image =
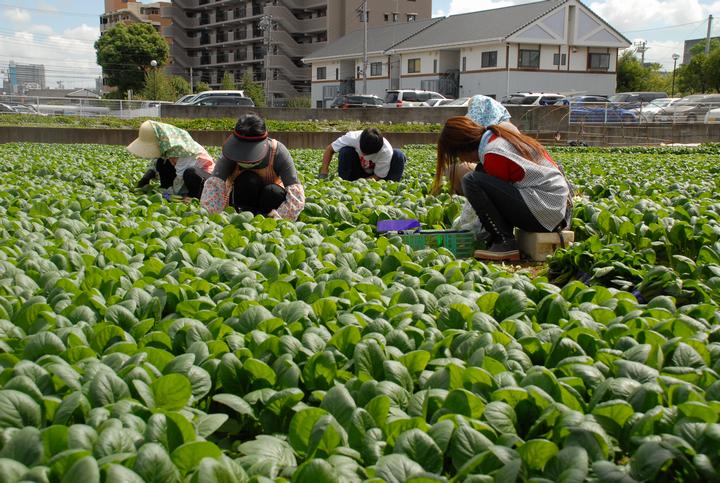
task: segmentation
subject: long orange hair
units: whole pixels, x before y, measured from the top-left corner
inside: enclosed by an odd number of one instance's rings
[[[546,152],[545,148],[536,140],[518,132],[499,125],[483,126],[476,123],[466,116],[455,116],[447,120],[440,134],[437,145],[437,158],[436,171],[430,194],[438,194],[442,189],[444,173],[449,166],[458,162],[460,155],[466,153],[477,152],[483,135],[488,130],[509,142],[518,152],[521,156],[535,163],[537,157],[543,156]]]

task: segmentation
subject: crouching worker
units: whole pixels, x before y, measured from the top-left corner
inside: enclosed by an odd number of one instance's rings
[[[401,151],[393,148],[386,138],[385,139],[377,128],[369,128],[362,131],[350,131],[326,147],[324,154],[318,178],[322,179],[327,178],[331,161],[334,154],[338,152],[338,174],[343,180],[354,181],[361,178],[368,178],[376,180],[400,181],[404,172],[406,161],[406,155]]]
[[[542,145],[532,138],[500,125],[481,126],[466,116],[449,118],[442,130],[438,143],[438,162],[435,185],[442,183],[443,169],[453,163],[460,162],[477,163],[475,170],[468,173],[462,179],[463,192],[477,214],[480,221],[491,237],[489,249],[475,251],[476,257],[487,260],[517,260],[520,256],[514,233],[515,226],[530,232],[552,232],[566,227],[571,214],[569,185],[561,171]]]
[[[161,187],[166,189],[166,194],[183,196],[200,199],[204,183],[210,176],[214,168],[214,160],[201,145],[194,141],[187,131],[168,124],[147,120],[140,126],[138,138],[127,146],[128,151],[139,157],[151,159],[149,168],[136,185],[141,188],[159,176]]]
[[[225,141],[222,148],[222,156],[218,161],[212,176],[206,182],[201,201],[202,206],[210,213],[219,213],[229,205],[240,211],[246,211],[276,218],[295,220],[303,209],[305,204],[304,188],[300,183],[293,160],[287,148],[276,140],[269,138],[264,120],[257,115],[249,114],[239,118],[233,132]]]

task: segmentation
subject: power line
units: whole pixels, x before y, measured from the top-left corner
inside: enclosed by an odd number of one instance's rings
[[[70,12],[62,10],[48,9],[37,8],[15,5],[0,3],[0,8],[16,9],[28,11],[54,15],[60,15],[78,17],[78,16],[85,17],[91,17],[95,18],[99,17],[99,14],[93,14],[74,12]]]
[[[701,20],[680,24],[652,28],[635,30],[629,30],[623,31],[623,34],[632,33],[645,32],[652,31],[665,30],[683,27],[693,25],[700,24],[704,24],[707,20],[706,18]]]

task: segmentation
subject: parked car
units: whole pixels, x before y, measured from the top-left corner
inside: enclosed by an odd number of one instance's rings
[[[207,91],[204,91],[195,95],[195,97],[190,101],[186,100],[185,102],[194,104],[208,96],[218,97],[223,96],[245,97],[245,94],[243,90],[211,90]]]
[[[451,100],[450,101],[443,104],[442,107],[466,107],[468,106],[471,99],[471,97],[462,97],[457,99]]]
[[[47,114],[42,113],[38,111],[38,109],[31,105],[16,105],[12,107],[16,113],[33,115],[46,116]]]
[[[383,99],[374,95],[350,94],[346,94],[337,96],[330,105],[330,108],[340,108],[344,109],[353,108],[365,108],[370,107],[375,108],[379,108],[383,107]]]
[[[528,93],[523,96],[515,96],[510,103],[515,104],[536,106],[553,105],[558,101],[564,99],[564,95],[556,93]]]
[[[653,119],[657,122],[687,122],[691,123],[703,120],[710,110],[720,106],[720,94],[709,95],[707,94],[699,94],[684,97],[668,107],[664,108],[657,113]]]
[[[192,99],[197,95],[195,94],[189,94],[183,96],[176,101],[175,100],[175,104],[183,104],[190,103]]]
[[[430,99],[424,102],[422,107],[440,107],[445,105],[454,100],[455,99]]]
[[[7,104],[0,103],[0,114],[16,114],[16,112],[13,107]]]
[[[652,122],[656,114],[665,107],[669,107],[681,98],[658,98],[647,104],[633,110],[638,115],[641,122]]]
[[[709,110],[708,112],[707,112],[705,117],[704,122],[708,124],[720,123],[720,107]]]
[[[579,103],[605,103],[609,102],[608,97],[603,95],[571,95],[559,100],[555,102],[555,105],[569,105]]]
[[[501,104],[520,104],[522,100],[527,96],[532,94],[529,92],[519,92],[508,95],[510,96],[504,96],[501,100]]]
[[[641,107],[643,105],[648,104],[652,101],[659,98],[666,98],[668,97],[666,92],[621,92],[609,97],[610,101],[627,109],[632,109]]]
[[[399,108],[408,107],[423,107],[423,103],[431,99],[445,99],[445,97],[437,92],[421,90],[388,90],[384,102],[383,107]]]
[[[188,105],[201,106],[231,106],[256,107],[252,99],[248,97],[225,95],[220,95],[218,96],[206,96],[200,99],[195,99]]]
[[[633,111],[610,102],[593,102],[586,100],[580,101],[570,101],[569,105],[570,109],[569,121],[572,123],[632,123],[638,121],[638,115]]]

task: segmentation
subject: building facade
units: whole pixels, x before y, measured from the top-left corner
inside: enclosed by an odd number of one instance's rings
[[[17,94],[22,94],[29,89],[44,89],[46,86],[46,79],[45,66],[38,64],[18,64],[10,60],[7,70],[7,77],[9,88],[4,90]]]
[[[163,8],[161,15],[172,19],[172,24],[162,28],[163,36],[172,39],[171,54],[173,63],[169,70],[174,74],[190,78],[194,82],[203,81],[214,87],[219,86],[225,73],[230,73],[238,83],[247,71],[252,72],[254,80],[263,82],[273,105],[280,105],[295,97],[309,96],[311,89],[311,70],[302,62],[302,58],[344,36],[350,31],[362,27],[361,0],[174,0],[171,5]],[[370,27],[388,24],[400,24],[431,18],[432,0],[368,0],[368,23]]]
[[[706,45],[707,38],[701,38],[699,39],[695,39],[685,40],[684,43],[682,62],[683,65],[688,64],[693,56],[691,50],[695,45],[700,44]],[[720,41],[720,37],[712,37],[710,41]]]
[[[147,3],[139,2],[135,0],[105,0],[104,5],[105,5],[104,14],[100,16],[100,30],[101,34],[110,29],[119,23],[131,24],[134,23],[148,23],[154,26],[158,32],[161,32],[163,27],[168,26],[171,22],[170,18],[163,16],[163,8],[170,6],[170,0]]]
[[[478,94],[485,94],[499,99],[515,92],[545,92],[611,94],[615,92],[618,51],[629,46],[630,42],[581,2],[577,0],[548,0],[539,2],[452,16],[416,25],[417,29],[394,37],[381,28],[372,30],[370,36],[379,40],[369,51],[367,93],[383,97],[387,89],[421,89],[437,91],[449,97],[463,97]],[[317,51],[304,60],[313,67],[312,105],[325,107],[337,93],[346,92],[348,85],[353,85],[356,92],[362,92],[357,86],[362,80],[362,47],[358,48],[357,33],[352,33],[333,45]],[[327,71],[342,65],[336,79],[327,76]]]

